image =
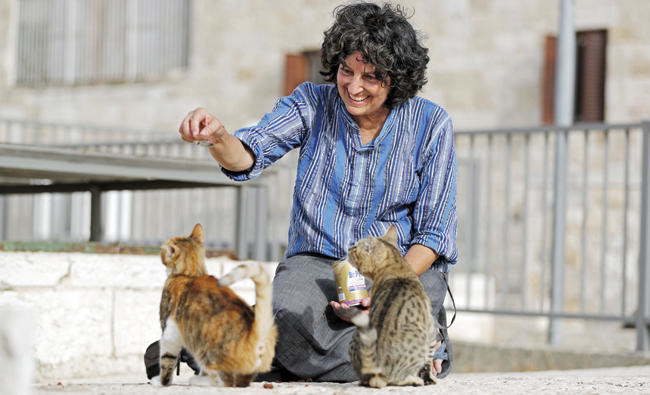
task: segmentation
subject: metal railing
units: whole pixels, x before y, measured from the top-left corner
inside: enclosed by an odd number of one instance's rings
[[[570,318],[610,321],[634,322],[637,327],[637,350],[648,350],[648,297],[649,293],[647,243],[648,232],[647,203],[649,199],[647,161],[649,156],[650,122],[630,124],[588,124],[566,127],[547,127],[456,132],[457,156],[468,161],[459,160],[458,210],[460,214],[459,237],[460,263],[451,276],[466,276],[462,302],[457,306],[459,311],[520,316],[539,316],[553,319]],[[557,138],[565,138],[569,147],[565,168],[555,168],[558,161],[554,147]],[[562,196],[567,203],[565,219],[551,235],[557,196]],[[565,241],[564,262],[552,259],[552,236],[561,238]],[[567,178],[566,190],[558,190],[554,181],[559,173]],[[477,284],[481,294],[475,292]]]
[[[284,180],[267,174],[262,187],[245,184],[236,186],[206,187],[190,189],[126,190],[103,192],[101,215],[103,225],[101,241],[145,245],[157,245],[174,235],[186,234],[196,222],[201,222],[207,230],[206,245],[211,248],[233,250],[238,257],[277,261],[284,253],[283,243],[287,233],[271,230],[283,227],[288,218],[281,216],[290,203],[290,196],[284,199],[278,197],[291,188]],[[15,144],[50,147],[78,152],[101,153],[130,156],[214,162],[206,149],[183,142],[174,134],[137,130],[10,119],[0,119],[0,144]],[[0,195],[0,240],[80,242],[91,238],[91,193],[85,192],[68,193],[41,193],[37,195],[11,194]],[[265,210],[261,200],[269,200],[272,195],[274,206],[280,210]],[[0,183],[13,184],[17,180],[0,177]]]
[[[459,264],[452,269],[452,278],[465,278],[464,294],[457,306],[459,311],[528,317],[546,317],[552,320],[567,319],[617,321],[636,324],[637,350],[648,350],[650,290],[650,271],[647,247],[650,243],[650,122],[626,124],[587,124],[568,127],[543,127],[455,132],[458,161]],[[233,187],[174,191],[108,192],[104,216],[111,219],[107,225],[106,240],[143,244],[157,244],[173,235],[187,233],[195,221],[204,223],[211,246],[234,249],[238,237],[242,238],[244,247],[237,248],[240,256],[271,260],[281,260],[285,246],[296,158],[290,154],[273,167],[278,171],[269,184],[266,194],[244,190],[239,197]],[[10,143],[58,145],[72,150],[212,160],[204,149],[158,133],[43,123],[0,119],[0,142]],[[82,194],[67,196],[9,196],[0,199],[5,214],[0,231],[3,239],[83,239],[89,236],[74,225],[88,220],[78,207],[89,206],[88,197]],[[236,234],[237,213],[252,213],[261,200],[269,201],[269,212],[252,214],[267,217],[267,227],[252,234]],[[554,199],[561,193],[567,203],[565,220],[553,235]],[[566,137],[568,157],[563,168],[556,168],[555,141]],[[551,239],[555,236],[565,240],[564,263],[553,259]],[[566,190],[557,190],[554,180],[559,171],[567,177]],[[266,248],[255,246],[254,240],[267,238]],[[245,210],[234,210],[236,202],[243,202]],[[561,292],[557,292],[558,282],[550,279],[560,277]]]

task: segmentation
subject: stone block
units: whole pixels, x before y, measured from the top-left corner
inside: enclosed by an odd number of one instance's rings
[[[113,295],[112,291],[100,290],[31,289],[23,291],[19,290],[3,296],[21,301],[35,310],[37,317],[35,349],[35,357],[40,365],[49,365],[64,364],[76,358],[82,358],[88,355],[111,355],[113,351],[111,329]]]
[[[23,304],[13,303],[0,305],[0,342],[2,346],[0,350],[0,394],[27,395],[31,393],[34,373],[34,366],[32,346],[35,336],[35,327],[36,317],[33,309]]]
[[[248,261],[240,261],[228,260],[226,261],[222,261],[220,267],[221,265],[221,272],[219,275],[220,277],[225,275],[232,271],[233,270],[238,266]]]
[[[209,258],[205,261],[208,274],[212,275],[218,278],[223,275],[223,267],[224,263],[235,262],[229,259],[219,257],[217,258]]]
[[[113,327],[113,332],[115,356],[120,357],[131,354],[143,354],[147,346],[160,338],[161,332],[159,320],[159,306],[162,286],[160,290],[116,290],[115,297]]]
[[[70,285],[77,287],[93,287],[144,288],[158,288],[162,286],[166,278],[166,271],[158,256],[142,255],[82,254],[70,254],[71,267],[70,274]]]
[[[12,305],[18,303],[22,303],[22,302],[19,298],[19,293],[15,290],[6,290],[0,289],[0,306],[7,305]]]
[[[255,302],[255,292],[254,285],[253,281],[249,279],[244,279],[246,280],[239,281],[231,285],[230,284],[230,288],[248,304],[252,306]],[[222,276],[226,275],[233,270],[238,266],[245,262],[241,261],[224,261],[222,264]]]
[[[0,260],[0,280],[3,284],[3,288],[26,286],[51,286],[55,285],[68,274],[70,263],[67,254],[36,252],[2,252]]]

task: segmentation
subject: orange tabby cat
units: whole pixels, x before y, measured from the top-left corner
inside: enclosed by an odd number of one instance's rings
[[[163,264],[167,267],[168,276],[163,289],[160,306],[160,321],[162,329],[160,357],[160,383],[166,386],[171,384],[179,353],[183,347],[191,353],[201,367],[201,376],[192,377],[191,384],[238,386],[248,386],[256,373],[269,371],[274,354],[277,332],[272,316],[270,279],[259,263],[242,264],[220,279],[206,274],[203,228],[198,223],[188,237],[174,237],[162,246],[161,256]],[[256,302],[254,311],[227,286],[244,278],[251,278],[255,284]]]

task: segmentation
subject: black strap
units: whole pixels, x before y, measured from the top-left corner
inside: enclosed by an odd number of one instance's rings
[[[456,317],[456,307],[454,298],[449,285],[447,273],[442,272],[443,277],[446,285],[447,291],[449,295],[453,305],[454,313],[450,322],[448,326],[441,325],[437,319],[436,317],[436,324],[439,328],[446,329],[450,328],[454,322]]]

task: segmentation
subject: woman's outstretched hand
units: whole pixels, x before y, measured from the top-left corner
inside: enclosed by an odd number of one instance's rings
[[[207,141],[213,144],[216,144],[219,138],[228,133],[219,120],[209,113],[203,108],[199,107],[189,112],[183,120],[179,128],[179,132],[183,141],[189,142],[202,141]]]

